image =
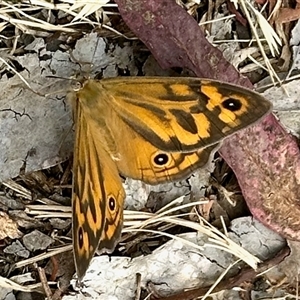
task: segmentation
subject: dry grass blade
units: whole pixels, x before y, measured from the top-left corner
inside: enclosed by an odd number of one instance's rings
[[[77,15],[73,20],[73,22],[80,20],[83,18],[85,18],[101,9],[103,6],[109,2],[109,0],[93,1],[88,2],[86,1],[78,0],[74,2],[74,3],[69,9],[69,11],[76,11],[80,9],[79,13]]]
[[[18,194],[22,197],[28,200],[31,200],[32,198],[31,192],[27,189],[20,185],[14,181],[10,179],[3,182],[1,183],[8,188],[9,188]]]
[[[8,23],[9,22],[1,22],[0,25],[0,32],[1,32],[7,27]],[[3,38],[7,39],[7,37],[3,36],[0,37]]]
[[[19,291],[28,292],[38,292],[43,293],[43,289],[41,283],[34,284],[30,285],[23,286],[9,279],[0,276],[0,287]]]
[[[198,204],[204,204],[200,200],[199,203],[191,203],[187,205],[183,205],[171,208],[158,214],[154,215],[148,219],[142,222],[140,221],[134,225],[124,229],[123,232],[141,231],[145,231],[149,232],[145,227],[150,224],[163,222],[170,223],[186,227],[200,232],[204,234],[209,237],[209,241],[213,244],[206,244],[205,247],[212,247],[221,249],[234,255],[245,262],[254,269],[256,269],[257,265],[260,261],[260,260],[238,245],[229,238],[225,234],[221,232],[216,228],[209,224],[206,220],[201,217],[199,217],[202,224],[187,220],[179,218],[176,216],[165,216],[168,214],[172,213],[177,210],[181,210],[185,208],[190,206],[194,206]],[[170,235],[163,232],[154,231],[162,235]],[[198,248],[200,246],[192,243],[192,247]],[[171,237],[176,239],[179,237]],[[125,222],[126,220],[126,213],[125,215]],[[190,245],[190,242],[187,243]],[[147,215],[149,216],[149,212]]]
[[[205,247],[212,247],[221,249],[234,255],[242,260],[254,269],[256,269],[257,265],[260,261],[259,259],[252,255],[246,250],[241,247],[216,228],[211,225],[203,219],[201,217],[201,221],[203,221],[203,224],[198,224],[198,223],[173,217],[166,218],[165,216],[164,221],[193,229],[202,233],[209,237],[209,241],[213,244],[205,244]]]
[[[22,19],[16,19],[11,17],[7,11],[2,8],[0,11],[0,19],[2,19],[17,27],[22,31],[26,31],[26,27],[38,28],[40,30],[52,31],[54,30],[70,32],[76,32],[76,30],[59,25],[53,25],[49,23],[39,19],[33,17],[27,14],[23,10],[4,1],[2,1],[1,4],[9,8],[18,15],[22,16],[27,19],[26,20]]]
[[[204,234],[208,237],[210,243],[206,243],[204,247],[212,247],[220,249],[232,254],[242,260],[254,269],[256,269],[257,265],[260,261],[260,260],[238,245],[225,234],[221,232],[216,228],[211,225],[204,219],[198,216],[200,220],[200,223],[180,218],[178,218],[189,214],[172,215],[176,211],[185,209],[196,205],[203,204],[203,201],[196,202],[173,207],[178,200],[177,198],[166,207],[162,209],[156,214],[132,211],[124,210],[124,227],[123,232],[150,232],[161,235],[167,236],[173,239],[179,240],[191,246],[201,250],[203,248],[196,244],[165,232],[148,229],[146,227],[155,224],[166,223],[183,226]],[[27,208],[31,214],[36,215],[39,217],[54,217],[61,216],[65,218],[71,218],[71,207],[66,207],[63,213],[61,212],[62,208],[61,206],[48,206],[36,205],[29,205]],[[34,261],[43,259],[52,255],[53,254],[46,253],[44,257],[35,257]],[[19,267],[20,263],[15,264]],[[32,263],[28,259],[28,263]]]
[[[212,292],[215,288],[222,280],[231,268],[239,262],[239,260],[237,260],[237,261],[229,265],[220,275],[214,283],[208,290],[204,296],[203,296],[202,300],[204,300],[212,294]]]
[[[1,57],[0,56],[0,61],[4,62],[2,63],[5,64],[8,70],[11,71],[17,75],[27,87],[35,93],[36,93],[36,92],[32,90],[29,84],[16,70],[12,67]],[[11,182],[13,182],[12,180]]]
[[[253,13],[265,37],[270,49],[272,56],[275,57],[275,51],[278,55],[279,54],[279,50],[278,46],[282,45],[281,41],[279,37],[275,31],[270,25],[260,12],[255,9],[251,3],[247,1],[247,3],[249,7]]]
[[[15,263],[14,268],[20,268],[37,262],[45,259],[56,255],[67,251],[71,251],[72,249],[72,245],[66,245],[53,250],[50,250],[46,252],[31,258],[23,260],[19,262]]]
[[[203,247],[196,244],[178,236],[161,231],[144,229],[125,229],[121,232],[142,232],[153,233],[159,235],[168,237],[174,240],[181,241],[182,243],[197,249],[199,250],[203,250]]]
[[[210,20],[202,22],[199,23],[199,27],[200,26],[213,23],[216,22],[225,20],[230,19],[236,17],[234,16],[236,15],[232,14],[221,18]]]
[[[222,40],[214,40],[214,44],[219,44],[233,42],[245,43],[249,43],[253,42],[253,39],[234,39],[234,40],[232,39],[228,40],[224,39]],[[260,38],[260,41],[266,41],[266,39],[262,38]]]
[[[39,0],[34,0],[30,1],[30,5],[26,2],[22,2],[17,5],[13,5],[10,3],[5,1],[1,1],[0,14],[0,19],[7,21],[1,23],[0,31],[4,29],[8,23],[12,24],[24,32],[28,32],[29,28],[35,28],[41,31],[62,31],[71,33],[77,31],[76,29],[68,28],[70,26],[79,25],[87,22],[93,26],[101,26],[100,22],[94,22],[85,18],[94,13],[98,16],[98,12],[103,13],[103,6],[109,2],[108,0],[94,1],[90,1],[88,2],[79,0],[61,1],[66,3],[52,4],[51,2]],[[26,11],[36,11],[41,9],[52,10],[60,10],[72,16],[73,18],[72,22],[65,25],[53,24],[34,17],[26,13]],[[15,15],[21,16],[16,20]]]
[[[258,33],[252,21],[248,8],[249,8],[254,15],[265,37],[270,48],[271,53],[273,54],[275,50],[278,52],[277,43],[281,44],[280,40],[276,33],[273,29],[261,14],[247,1],[243,0],[238,0],[243,10],[251,28],[253,34],[260,50],[271,78],[275,85],[274,77],[279,82],[281,81],[272,66],[266,54],[262,44],[259,38]]]
[[[33,215],[37,218],[71,218],[72,214],[72,212],[71,207],[56,205],[27,205],[25,211],[28,214]]]

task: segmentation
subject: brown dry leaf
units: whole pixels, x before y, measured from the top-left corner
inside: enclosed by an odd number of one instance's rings
[[[296,9],[290,8],[281,8],[279,11],[278,17],[277,20],[278,23],[285,23],[297,20],[300,18],[300,8]]]
[[[260,123],[250,129],[238,133],[225,141],[219,152],[232,168],[236,175],[246,200],[254,216],[272,229],[285,236],[300,239],[300,226],[299,215],[300,211],[299,196],[299,189],[300,156],[298,147],[295,140],[285,131],[274,117],[270,114]],[[127,24],[148,47],[161,65],[166,68],[176,66],[189,68],[198,76],[217,79],[250,87],[251,85],[248,79],[243,78],[222,56],[220,52],[208,43],[203,33],[198,26],[197,22],[172,0],[161,1],[157,0],[116,0],[119,6],[120,13]]]
[[[293,25],[288,19],[290,18],[289,14],[284,13],[284,10],[295,10],[290,7],[288,8],[281,8],[282,3],[272,3],[273,6],[271,11],[271,3],[269,9],[270,15],[270,19],[269,21],[273,26],[276,30],[276,32],[280,39],[282,44],[282,47],[280,57],[278,60],[277,69],[278,71],[285,72],[289,71],[291,63],[291,56],[292,56],[291,52],[289,38],[290,40],[290,33]]]
[[[207,40],[196,21],[182,8],[172,0],[166,0],[162,1],[158,0],[115,0],[118,6],[123,19],[134,33],[142,40],[152,53],[159,63],[162,68],[181,67],[187,68],[195,73],[196,76],[217,79],[229,82],[234,82],[240,85],[251,87],[250,81],[237,72],[233,66],[223,58],[221,51],[211,45]]]
[[[255,2],[261,5],[263,5],[268,1],[266,0],[255,0]]]
[[[1,240],[8,237],[12,239],[20,238],[22,235],[20,231],[18,230],[18,226],[16,222],[11,219],[5,212],[1,212],[0,210],[0,240]]]
[[[230,13],[234,14],[238,22],[239,21],[245,28],[248,24],[248,22],[246,18],[236,9],[234,4],[232,3],[234,2],[228,1],[227,2],[228,9]]]

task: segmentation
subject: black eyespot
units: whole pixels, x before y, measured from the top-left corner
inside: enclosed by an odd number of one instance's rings
[[[110,198],[109,196],[108,202],[109,208],[112,212],[113,211],[116,209],[116,203],[115,199],[111,196]]]
[[[224,108],[229,110],[233,112],[236,111],[240,110],[242,106],[242,105],[241,101],[237,99],[230,98],[222,102],[222,104]]]
[[[83,245],[83,230],[81,226],[78,231],[78,240],[79,248],[82,249]]]
[[[155,165],[160,167],[163,166],[167,165],[168,164],[170,159],[168,154],[164,153],[160,153],[156,155],[155,155],[153,159]]]

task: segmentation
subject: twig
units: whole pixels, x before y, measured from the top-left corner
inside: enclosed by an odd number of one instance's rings
[[[37,266],[36,262],[35,264],[34,264],[39,274],[40,279],[45,292],[48,300],[52,299],[52,293],[50,287],[49,287],[45,272],[43,268]]]

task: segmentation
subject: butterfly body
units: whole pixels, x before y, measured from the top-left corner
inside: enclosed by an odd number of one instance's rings
[[[271,104],[260,95],[243,88],[216,81],[193,78],[126,77],[86,81],[81,89],[72,96],[76,132],[74,162],[74,177],[72,202],[73,210],[73,244],[78,278],[82,278],[95,251],[99,247],[101,251],[112,252],[120,236],[123,218],[123,203],[125,195],[119,174],[153,184],[182,179],[207,163],[212,152],[216,150],[222,140],[235,132],[252,124],[271,110]]]

